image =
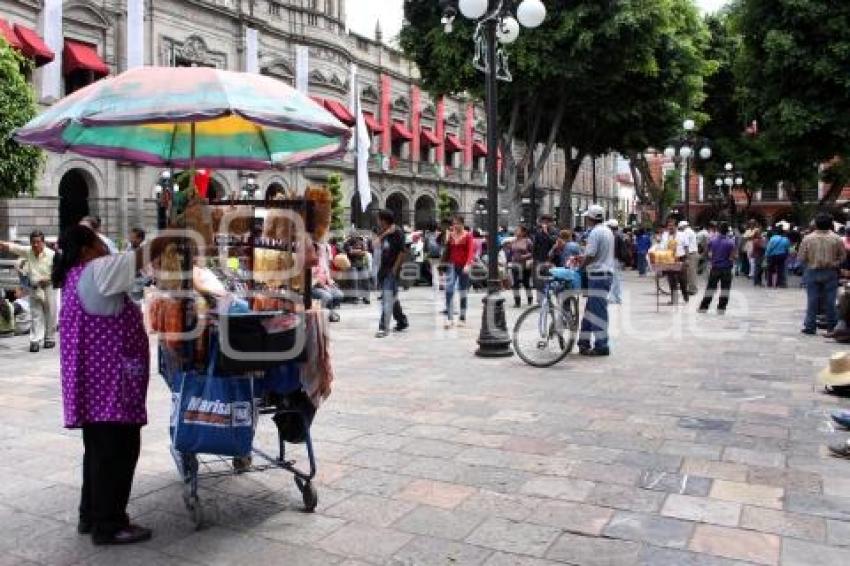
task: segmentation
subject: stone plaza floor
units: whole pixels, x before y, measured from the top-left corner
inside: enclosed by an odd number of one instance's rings
[[[438,313],[442,305],[430,290],[416,289],[402,296],[413,327],[407,332],[376,340],[376,306],[343,306],[341,323],[333,325],[336,378],[333,395],[318,414],[313,428],[319,465],[317,513],[305,514],[291,475],[276,471],[203,481],[201,492],[210,525],[196,532],[182,504],[180,483],[168,450],[169,392],[158,375],[151,378],[149,414],[130,511],[134,520],[155,530],[153,541],[131,547],[98,548],[75,531],[82,446],[78,432],[62,431],[57,352],[26,353],[26,338],[0,339],[0,564],[167,566],[192,564],[395,565],[676,565],[768,564],[834,566],[850,564],[850,462],[828,457],[825,444],[848,436],[831,428],[829,410],[850,406],[850,400],[826,396],[813,383],[838,344],[800,334],[804,296],[800,289],[756,290],[737,278],[728,315],[696,314],[696,305],[656,310],[652,280],[626,276],[624,306],[613,307],[613,357],[586,359],[573,355],[550,370],[532,369],[517,358],[487,361],[473,356],[480,316],[480,295],[472,295],[469,328],[444,331]],[[270,422],[262,423],[257,442],[273,446]],[[520,311],[509,308],[509,325]]]

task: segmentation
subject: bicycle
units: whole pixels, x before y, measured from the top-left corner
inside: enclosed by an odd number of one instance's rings
[[[545,283],[540,304],[529,308],[518,318],[513,330],[513,346],[515,351],[524,362],[534,367],[544,368],[553,366],[562,360],[571,352],[577,340],[580,320],[578,293],[579,286],[574,284],[571,270],[555,268],[550,271],[551,278]],[[563,301],[559,303],[559,297],[563,294],[567,294]]]

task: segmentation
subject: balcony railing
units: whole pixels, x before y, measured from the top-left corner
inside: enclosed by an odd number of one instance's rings
[[[389,174],[429,179],[436,181],[443,180],[450,182],[467,183],[478,185],[486,184],[486,173],[478,169],[470,169],[445,165],[441,166],[436,163],[427,161],[415,161],[393,157],[387,157],[380,154],[373,154],[368,161],[370,173],[380,174],[384,173]],[[355,161],[350,157],[325,160],[315,163],[312,167],[329,167],[349,170],[353,171],[355,167]]]

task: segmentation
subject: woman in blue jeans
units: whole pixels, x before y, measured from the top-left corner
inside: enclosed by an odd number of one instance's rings
[[[445,328],[449,329],[454,325],[453,298],[457,288],[460,292],[460,316],[459,325],[463,326],[466,320],[467,302],[467,294],[470,284],[470,274],[471,266],[474,260],[474,240],[471,234],[465,229],[463,216],[457,215],[452,218],[452,224],[446,239],[446,246],[444,255],[447,265],[446,290],[446,317]]]

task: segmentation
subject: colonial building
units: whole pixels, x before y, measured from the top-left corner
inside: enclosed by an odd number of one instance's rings
[[[384,44],[379,27],[373,39],[347,32],[345,24],[346,0],[4,0],[0,5],[0,36],[35,62],[32,83],[42,108],[97,79],[140,65],[199,66],[267,74],[288,83],[307,82],[308,94],[347,124],[353,125],[352,107],[355,91],[359,92],[372,141],[371,179],[373,199],[370,208],[392,208],[405,224],[421,226],[435,219],[439,191],[446,191],[454,208],[467,214],[471,224],[484,219],[480,212],[486,204],[486,125],[481,105],[463,97],[433,97],[419,88],[417,68],[398,51]],[[20,235],[37,226],[52,235],[87,212],[101,216],[108,233],[122,238],[135,225],[153,226],[156,216],[155,192],[162,170],[71,155],[48,154],[36,197],[0,200],[0,236],[15,227]],[[285,172],[214,171],[212,183],[217,191],[240,192],[247,184],[262,191],[272,187],[301,191],[310,183],[325,183],[330,173],[341,173],[349,223],[364,227],[370,224],[369,213],[362,214],[355,188],[353,160],[351,156]],[[537,210],[557,212],[564,157],[555,151],[540,181],[544,197]],[[597,177],[613,213],[616,200],[611,184],[616,169],[605,159],[597,160]],[[591,182],[585,167],[577,182],[573,209],[578,210],[590,204]]]

